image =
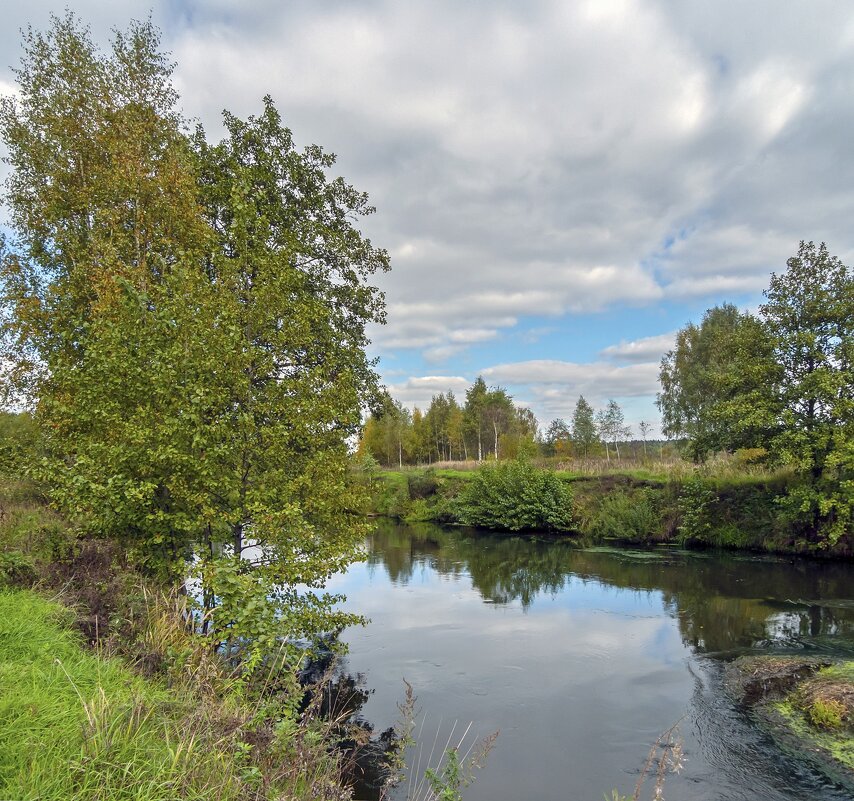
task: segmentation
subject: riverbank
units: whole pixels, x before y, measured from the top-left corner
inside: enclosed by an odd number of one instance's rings
[[[203,796],[223,800],[240,798],[240,778],[228,739],[205,735],[191,697],[134,673],[122,660],[83,650],[79,635],[73,631],[73,612],[28,590],[0,590],[0,796],[5,798],[72,799],[136,799],[150,801]]]
[[[833,781],[854,793],[854,660],[836,660],[819,657],[785,656],[750,656],[737,659],[727,667],[726,686],[730,694],[775,741],[781,748],[809,762]]]
[[[25,481],[3,480],[0,493],[0,797],[46,801],[150,801],[306,798],[333,801],[349,798],[355,748],[371,738],[367,724],[353,725],[351,715],[365,691],[325,670],[311,676],[275,657],[261,670],[245,671],[239,662],[225,659],[193,625],[187,598],[170,585],[135,569],[128,553],[115,542],[77,536],[45,504],[37,488]]]
[[[616,471],[608,474],[590,475],[559,471],[554,473],[571,492],[571,525],[560,531],[587,544],[618,542],[630,544],[672,544],[687,547],[710,547],[839,559],[854,559],[854,535],[850,531],[831,547],[822,547],[790,521],[779,501],[796,486],[796,479],[788,472],[705,475],[697,471],[668,476],[638,470]],[[367,514],[388,516],[409,522],[434,522],[445,525],[461,524],[460,499],[477,472],[448,469],[409,469],[405,470],[384,470],[362,480],[367,484],[369,499],[364,510]]]

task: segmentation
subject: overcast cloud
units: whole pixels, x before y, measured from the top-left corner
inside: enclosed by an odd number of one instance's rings
[[[684,320],[674,309],[704,307],[723,300],[755,302],[773,270],[781,270],[801,238],[827,241],[831,251],[850,263],[854,241],[851,227],[854,162],[849,153],[854,120],[854,5],[848,0],[717,0],[602,0],[538,2],[274,2],[270,0],[161,0],[151,10],[178,65],[176,76],[186,111],[216,135],[223,106],[243,115],[257,111],[263,94],[272,94],[299,142],[317,142],[338,153],[341,173],[371,195],[379,211],[364,226],[373,239],[391,252],[393,271],[381,280],[388,300],[388,325],[372,334],[393,393],[408,403],[425,403],[434,391],[461,390],[481,371],[489,382],[507,384],[543,418],[569,413],[577,395],[626,398],[639,417],[651,415],[658,362]],[[36,1],[7,8],[0,38],[4,68],[19,59],[16,29],[28,22],[44,28],[48,12],[64,6]],[[594,316],[622,308],[626,327],[610,327],[610,340],[584,350],[579,335],[560,348],[561,326],[574,318]],[[152,5],[89,0],[71,4],[100,36]],[[505,359],[525,343],[548,348],[549,358]],[[0,81],[12,86],[11,71],[3,69]]]

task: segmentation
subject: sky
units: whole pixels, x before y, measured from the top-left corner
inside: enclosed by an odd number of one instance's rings
[[[363,231],[391,254],[392,271],[378,280],[386,294],[388,323],[371,329],[371,352],[391,393],[408,405],[427,406],[433,394],[451,389],[460,397],[479,374],[533,410],[544,428],[553,417],[569,417],[580,393],[596,407],[613,397],[624,407],[628,423],[660,420],[655,404],[659,363],[678,329],[721,302],[757,309],[771,272],[781,272],[801,240],[826,241],[831,252],[850,265],[854,254],[854,139],[854,4],[847,0],[545,0],[516,1],[268,0],[86,0],[68,3],[33,0],[6,8],[0,35],[0,94],[13,91],[22,27],[42,28],[68,4],[104,43],[111,29],[151,14],[176,65],[175,79],[187,118],[201,121],[212,138],[220,135],[222,108],[242,116],[259,112],[263,95],[271,94],[299,144],[317,143],[338,155],[336,171],[369,195],[378,212],[360,223]]]

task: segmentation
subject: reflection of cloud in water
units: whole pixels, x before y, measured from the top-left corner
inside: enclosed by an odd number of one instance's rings
[[[531,610],[556,604],[571,609],[601,609],[624,615],[659,615],[663,606],[677,620],[684,642],[697,650],[718,651],[752,647],[760,642],[794,642],[809,638],[849,635],[854,631],[854,606],[848,605],[852,566],[806,562],[793,567],[787,560],[671,550],[621,550],[613,548],[576,549],[564,540],[547,540],[514,536],[472,535],[463,531],[450,532],[425,524],[404,529],[381,521],[371,542],[372,549],[363,581],[351,569],[350,582],[385,582],[408,593],[437,585],[446,593],[477,592],[488,605]],[[832,602],[796,603],[779,598],[784,593],[790,598],[828,598]],[[785,623],[773,620],[783,612],[787,615]]]
[[[728,714],[725,700],[712,707],[696,693],[696,654],[706,652],[729,654],[752,648],[842,646],[840,638],[854,632],[854,608],[848,606],[853,566],[814,565],[799,569],[783,561],[666,551],[577,550],[565,542],[447,531],[428,525],[408,527],[380,521],[369,560],[334,578],[328,589],[348,594],[347,607],[371,618],[369,626],[345,631],[352,668],[366,672],[369,687],[377,689],[366,705],[365,714],[380,729],[395,721],[404,678],[413,684],[427,718],[424,731],[429,744],[440,725],[471,720],[480,734],[503,730],[489,767],[466,794],[467,799],[597,797],[616,784],[627,790],[654,737],[688,712],[689,761],[685,775],[668,781],[668,796],[675,799],[760,797],[775,800],[815,797],[769,786],[773,771],[756,784],[740,770],[730,769],[723,755],[739,745],[745,725],[736,715],[724,727],[711,725],[706,716]],[[734,743],[717,742],[724,735]]]

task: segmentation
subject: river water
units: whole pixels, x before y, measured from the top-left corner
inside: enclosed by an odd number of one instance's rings
[[[562,540],[443,529],[429,524],[406,525],[380,520],[368,543],[368,559],[333,579],[329,589],[347,593],[347,608],[371,618],[367,627],[347,629],[342,638],[350,645],[345,670],[362,675],[369,695],[362,714],[378,731],[395,723],[406,680],[413,685],[421,712],[415,728],[422,746],[409,754],[422,773],[435,742],[433,764],[453,729],[455,739],[472,722],[470,737],[501,731],[486,767],[465,794],[466,801],[599,801],[614,788],[630,795],[652,742],[679,719],[686,760],[681,772],[666,779],[666,801],[803,801],[851,799],[849,795],[776,748],[723,692],[721,678],[725,662],[744,653],[823,653],[854,656],[854,565],[657,548],[649,550],[610,548],[579,549]]]

